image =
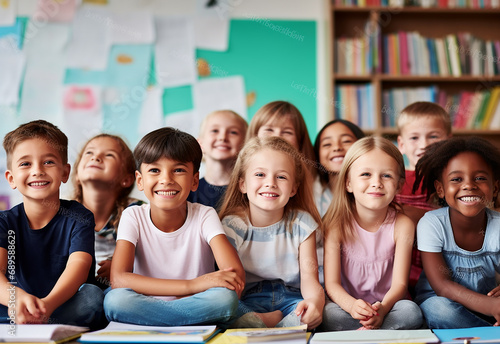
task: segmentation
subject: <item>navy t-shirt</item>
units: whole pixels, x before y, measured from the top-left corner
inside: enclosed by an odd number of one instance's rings
[[[215,208],[218,211],[221,205],[224,194],[228,186],[218,186],[210,184],[202,177],[199,181],[199,185],[197,190],[195,192],[191,192],[187,200],[193,203],[198,203]]]
[[[28,293],[40,298],[47,296],[53,288],[66,266],[70,254],[77,251],[88,252],[92,257],[93,263],[91,267],[95,266],[94,251],[94,230],[95,224],[93,214],[77,201],[61,200],[58,212],[44,228],[33,230],[29,227],[29,223],[22,203],[9,210],[0,212],[0,247],[7,249],[8,255],[8,262],[6,276],[8,280]],[[91,268],[89,272],[90,282],[93,278],[95,269]],[[14,276],[9,272],[15,270]],[[13,253],[12,245],[16,246]],[[14,269],[9,268],[14,265]]]

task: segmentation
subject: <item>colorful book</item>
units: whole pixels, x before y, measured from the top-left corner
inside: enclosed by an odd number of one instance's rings
[[[500,327],[491,326],[489,327],[475,327],[471,328],[451,329],[437,329],[433,330],[434,334],[438,337],[442,344],[461,344],[467,342],[471,344],[482,343],[500,343]]]
[[[177,327],[157,326],[146,326],[129,324],[114,322],[110,322],[106,328],[102,330],[86,333],[80,337],[80,342],[85,343],[204,343],[218,332],[216,325],[198,326],[181,326]]]
[[[309,335],[307,332],[307,325],[299,325],[301,326],[277,328],[260,328],[238,329],[229,329],[222,333],[217,335],[209,341],[209,344],[226,344],[249,343],[258,343],[262,344],[267,343],[287,343],[306,344],[308,340]]]
[[[482,120],[480,129],[487,129],[490,127],[490,123],[494,114],[496,109],[499,107],[500,93],[500,86],[498,86],[493,88],[491,92],[490,98],[486,109],[483,121]]]
[[[74,326],[70,325],[52,324],[34,324],[14,325],[2,324],[0,327],[0,342],[14,343],[49,343],[53,344],[57,343],[61,343],[73,340],[79,337],[84,332],[90,330],[86,327]]]
[[[474,129],[478,129],[482,127],[482,123],[484,120],[490,97],[491,97],[491,91],[488,91],[484,92],[482,101],[477,113],[474,123],[473,127]]]

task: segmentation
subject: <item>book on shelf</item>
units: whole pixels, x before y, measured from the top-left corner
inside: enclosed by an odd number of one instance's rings
[[[467,341],[467,342],[472,344],[481,343],[500,343],[500,327],[490,326],[488,327],[475,327],[471,328],[451,329],[437,329],[433,330],[434,334],[438,337],[442,344],[452,344],[459,343],[461,344]]]
[[[438,343],[439,341],[438,337],[429,329],[423,329],[419,330],[393,330],[345,331],[315,333],[310,342],[310,344],[343,343],[356,344],[381,343]]]
[[[222,333],[218,334],[207,343],[212,344],[226,344],[249,343],[257,343],[261,344],[270,343],[287,343],[306,344],[310,335],[307,331],[307,325],[304,324],[299,326],[276,328],[260,328],[238,329],[229,329]]]
[[[375,116],[374,111],[374,98],[373,85],[369,84],[341,84],[336,87],[335,92],[335,99],[340,102],[343,106],[337,109],[336,118],[347,120],[358,125],[361,129],[374,129],[375,125],[374,120]]]
[[[218,331],[216,325],[198,326],[180,326],[176,327],[164,326],[149,326],[137,325],[114,322],[110,322],[106,328],[98,331],[90,332],[84,334],[80,337],[79,341],[83,343],[171,343],[204,343]]]
[[[391,7],[395,7],[399,8],[403,7],[411,7],[434,8],[432,7],[453,9],[456,8],[469,8],[473,9],[492,8],[500,8],[500,0],[335,0],[335,6],[342,6],[365,7],[370,6]]]
[[[79,337],[83,333],[90,330],[86,327],[58,324],[17,324],[13,325],[7,324],[0,324],[0,342],[9,343],[61,343],[73,340]]]

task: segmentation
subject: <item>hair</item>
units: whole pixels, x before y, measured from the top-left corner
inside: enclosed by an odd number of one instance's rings
[[[303,116],[297,108],[291,103],[284,101],[273,101],[261,107],[254,115],[250,123],[247,131],[246,140],[248,141],[254,137],[258,136],[258,130],[269,121],[278,122],[289,117],[293,124],[297,138],[299,150],[305,157],[309,172],[314,176],[316,175],[315,164],[314,151]]]
[[[361,139],[361,138],[365,137],[365,133],[355,124],[349,121],[342,119],[335,119],[325,124],[318,133],[314,145],[314,152],[316,157],[316,161],[318,166],[318,173],[320,181],[323,185],[327,184],[329,180],[329,175],[333,173],[329,171],[324,167],[320,163],[319,153],[321,142],[321,136],[324,131],[330,126],[337,123],[341,123],[345,126],[353,133],[357,140]]]
[[[83,155],[89,143],[95,139],[104,138],[108,138],[113,140],[120,146],[121,150],[119,156],[122,168],[122,176],[130,175],[134,178],[135,166],[135,162],[133,154],[129,147],[121,137],[103,133],[93,137],[87,141],[79,153],[74,163],[74,167],[72,175],[72,181],[75,189],[74,192],[73,199],[81,203],[83,202],[83,191],[81,182],[78,179],[78,167],[81,161]],[[128,186],[120,188],[115,203],[115,209],[114,213],[115,215],[112,224],[116,229],[117,227],[123,211],[129,204],[130,202],[129,196],[134,187],[134,183]],[[116,185],[120,185],[119,181],[115,181]]]
[[[10,169],[12,165],[12,156],[15,149],[19,144],[27,140],[34,139],[39,139],[44,141],[57,151],[61,158],[63,164],[67,164],[68,160],[68,138],[59,128],[51,123],[44,120],[36,120],[21,125],[14,130],[6,134],[4,138],[3,144],[7,157],[7,168]]]
[[[454,137],[449,139],[431,144],[426,149],[425,153],[418,161],[415,168],[416,179],[413,188],[414,192],[422,182],[422,192],[427,192],[427,200],[436,192],[434,182],[437,180],[442,182],[442,174],[451,159],[463,152],[472,152],[477,154],[492,168],[494,180],[500,180],[500,151],[495,146],[485,139],[478,137]],[[441,198],[442,205],[446,205],[445,201]]]
[[[242,134],[245,135],[248,128],[248,124],[244,118],[242,117],[237,113],[231,110],[227,110],[223,109],[225,110],[217,110],[210,113],[205,116],[201,123],[200,128],[199,136],[201,136],[205,134],[206,126],[208,122],[208,121],[213,115],[221,113],[225,113],[233,116],[233,118],[237,120],[238,124],[242,126],[243,132]]]
[[[203,153],[197,140],[191,135],[187,133],[171,127],[165,127],[153,131],[145,135],[139,142],[134,150],[134,155],[136,168],[139,172],[143,163],[149,164],[154,162],[163,157],[185,163],[189,162],[193,163],[194,173],[198,173]]]
[[[447,134],[450,135],[452,131],[452,127],[450,115],[446,111],[444,108],[437,104],[432,102],[422,101],[418,101],[420,102],[415,102],[405,107],[401,112],[397,118],[397,128],[400,133],[405,126],[413,120],[424,117],[431,117],[441,121],[445,129]]]
[[[321,218],[315,205],[312,193],[312,186],[310,178],[306,178],[307,172],[301,157],[295,148],[283,139],[278,137],[269,137],[263,138],[255,137],[247,142],[239,154],[219,213],[221,219],[229,215],[237,215],[243,218],[249,215],[249,201],[247,195],[242,193],[240,189],[240,181],[244,179],[245,172],[249,167],[250,159],[257,153],[265,149],[268,149],[285,154],[294,163],[294,176],[297,187],[297,191],[295,195],[290,198],[284,209],[284,218],[287,226],[292,223],[296,216],[298,211],[304,211],[309,213],[320,226],[321,224]]]
[[[334,189],[334,193],[335,197],[323,218],[323,227],[326,232],[336,230],[338,233],[341,243],[356,240],[354,224],[355,215],[355,199],[353,194],[347,191],[347,181],[349,173],[354,162],[360,157],[376,149],[381,150],[395,160],[398,166],[398,170],[400,181],[405,179],[405,170],[403,157],[398,148],[392,142],[385,138],[369,136],[356,141],[349,149],[346,155]],[[398,211],[402,209],[394,200],[388,205]]]

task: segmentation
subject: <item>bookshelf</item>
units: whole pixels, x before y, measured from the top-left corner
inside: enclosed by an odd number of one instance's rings
[[[374,4],[377,0],[358,0],[361,5],[343,5],[349,0],[335,1],[331,5],[333,48],[333,69],[332,81],[335,101],[344,106],[360,110],[371,106],[370,116],[375,116],[369,125],[360,118],[346,118],[341,105],[334,108],[335,118],[343,117],[357,123],[368,133],[385,136],[394,140],[398,132],[389,118],[396,115],[398,111],[396,106],[388,106],[390,91],[401,90],[410,92],[405,101],[428,99],[419,99],[420,92],[426,92],[449,111],[453,119],[458,111],[464,111],[465,103],[461,103],[464,93],[491,93],[495,88],[500,86],[500,56],[494,45],[500,38],[500,6],[493,0],[468,1],[469,6],[488,6],[488,8],[438,7],[437,1],[434,7],[407,6],[397,7],[364,5],[366,2]],[[458,64],[463,63],[459,73],[453,70],[449,56],[447,56],[448,72],[440,65],[436,48],[440,39],[444,40],[445,48],[453,51],[446,40],[448,36],[453,35],[458,48],[466,46],[462,39],[465,32],[485,43],[457,53]],[[485,121],[474,127],[453,128],[454,135],[479,135],[491,141],[500,149],[500,126],[492,130]],[[420,36],[431,42],[428,48],[431,55],[434,48],[434,63],[430,56],[421,55],[424,49],[417,45],[413,45],[414,55],[411,55],[411,44],[405,45],[415,31]],[[361,104],[366,100],[360,99],[353,101],[352,93],[342,91],[353,85],[359,88],[370,87],[373,98],[368,104]],[[471,62],[466,66],[464,60],[459,60],[468,55],[478,59],[479,52],[484,56],[491,56],[493,63]],[[418,57],[411,62],[415,65],[421,62],[416,60],[430,60],[429,64],[415,73],[419,67],[403,69],[402,65],[409,66],[411,56]],[[404,33],[404,41],[399,40],[390,50],[390,38],[383,37]],[[459,4],[459,0],[439,0],[440,4],[447,3]],[[471,64],[475,64],[476,71],[471,75]],[[389,71],[396,63],[401,69]],[[389,52],[397,58],[389,61]],[[500,113],[500,103],[493,107]],[[400,100],[399,107],[409,105]],[[402,46],[408,47],[409,51],[403,52]],[[364,97],[363,91],[358,91],[358,96]],[[487,44],[492,44],[490,50],[485,49]]]

